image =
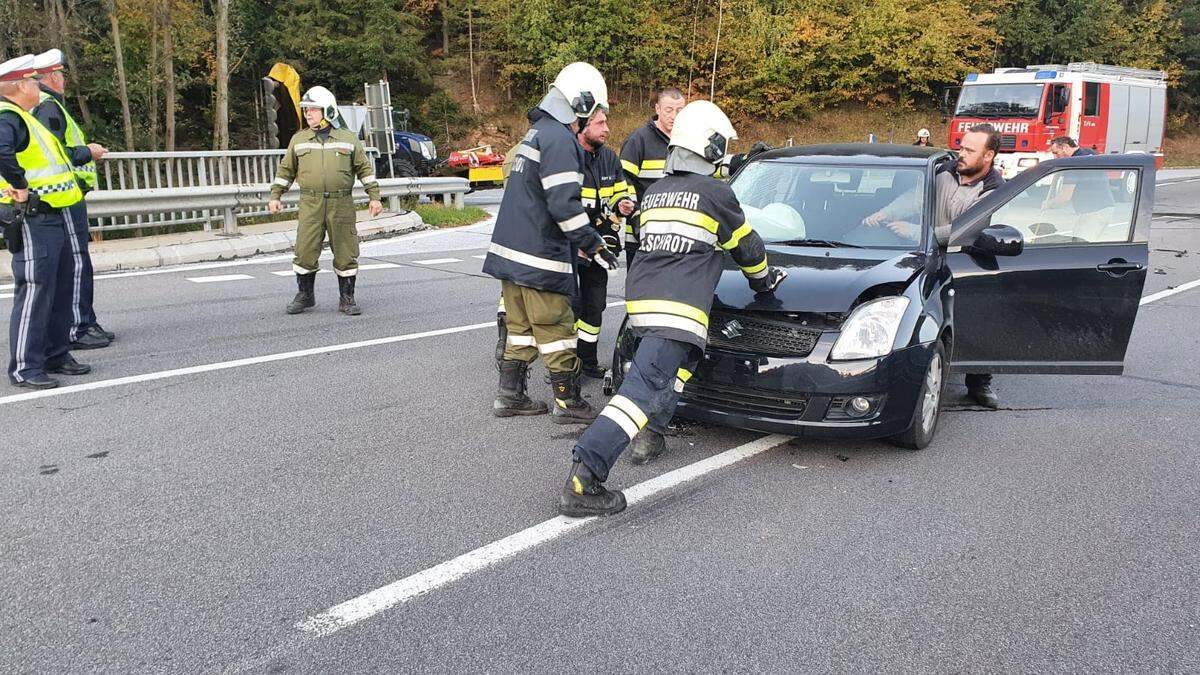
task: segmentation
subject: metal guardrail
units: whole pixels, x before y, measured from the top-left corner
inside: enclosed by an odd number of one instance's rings
[[[160,189],[267,183],[273,179],[286,150],[233,150],[229,151],[119,152],[108,153],[98,165],[97,188],[102,191]],[[222,213],[203,210],[172,209],[168,211],[95,217],[90,229],[98,232],[202,223],[207,231],[225,218]],[[243,216],[268,215],[265,207],[249,207],[239,212]],[[378,154],[376,148],[369,147],[365,150],[373,163]]]
[[[88,217],[100,219],[133,218],[150,214],[201,212],[215,214],[209,217],[220,220],[224,234],[235,236],[238,232],[238,217],[266,213],[266,206],[270,198],[271,183],[255,183],[242,185],[217,185],[202,187],[177,187],[136,189],[98,190],[87,193]],[[391,211],[401,211],[400,198],[405,196],[442,195],[446,204],[462,209],[464,205],[464,197],[470,186],[466,179],[454,177],[432,178],[395,178],[379,180],[381,197],[387,200]],[[300,198],[300,190],[295,184],[282,198],[285,206],[294,209]],[[354,190],[353,199],[363,204],[369,200],[366,192],[360,184]]]

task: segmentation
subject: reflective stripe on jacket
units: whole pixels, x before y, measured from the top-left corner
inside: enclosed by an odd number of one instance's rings
[[[622,145],[620,155],[622,167],[629,183],[631,196],[638,199],[658,180],[664,176],[669,139],[656,125],[656,120],[652,118],[632,133]],[[635,216],[627,220],[626,229],[626,241],[637,244],[638,239],[637,232],[639,216]]]

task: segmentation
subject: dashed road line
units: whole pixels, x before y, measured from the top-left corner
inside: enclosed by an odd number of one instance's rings
[[[211,283],[246,280],[251,280],[255,278],[251,275],[241,274],[231,274],[227,275],[213,275],[201,277],[186,277],[186,280],[195,283]]]
[[[419,260],[411,261],[416,264],[427,265],[435,265],[462,262],[462,260],[455,258],[438,258],[436,259]]]

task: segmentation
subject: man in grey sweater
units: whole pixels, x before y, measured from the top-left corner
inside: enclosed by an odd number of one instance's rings
[[[957,162],[943,164],[935,179],[935,235],[939,246],[946,246],[950,235],[952,221],[989,192],[1004,184],[1004,179],[993,165],[1000,141],[1000,135],[990,123],[973,126],[963,137]],[[896,235],[919,242],[921,229],[914,221],[920,220],[921,206],[921,193],[919,188],[901,195],[882,209],[864,219],[863,224],[868,227],[886,226]],[[992,376],[988,374],[967,374],[966,379],[968,396],[982,406],[993,409],[999,406],[998,396],[992,386]]]

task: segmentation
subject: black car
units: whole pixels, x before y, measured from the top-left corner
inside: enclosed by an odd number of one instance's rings
[[[759,153],[738,169],[731,182],[751,223],[767,243],[770,264],[785,268],[790,275],[773,295],[755,295],[730,260],[715,293],[704,360],[684,389],[677,412],[681,417],[758,431],[827,438],[887,438],[914,450],[927,446],[935,433],[945,383],[952,373],[1120,374],[1145,280],[1155,172],[1154,158],[1146,155],[1108,155],[1048,161],[1028,169],[979,201],[953,223],[948,247],[939,246],[933,233],[935,175],[942,166],[957,159],[951,152],[920,147],[874,144],[809,146]],[[635,349],[635,338],[623,327],[617,340],[612,387],[618,387]],[[888,218],[871,218],[886,208]]]

